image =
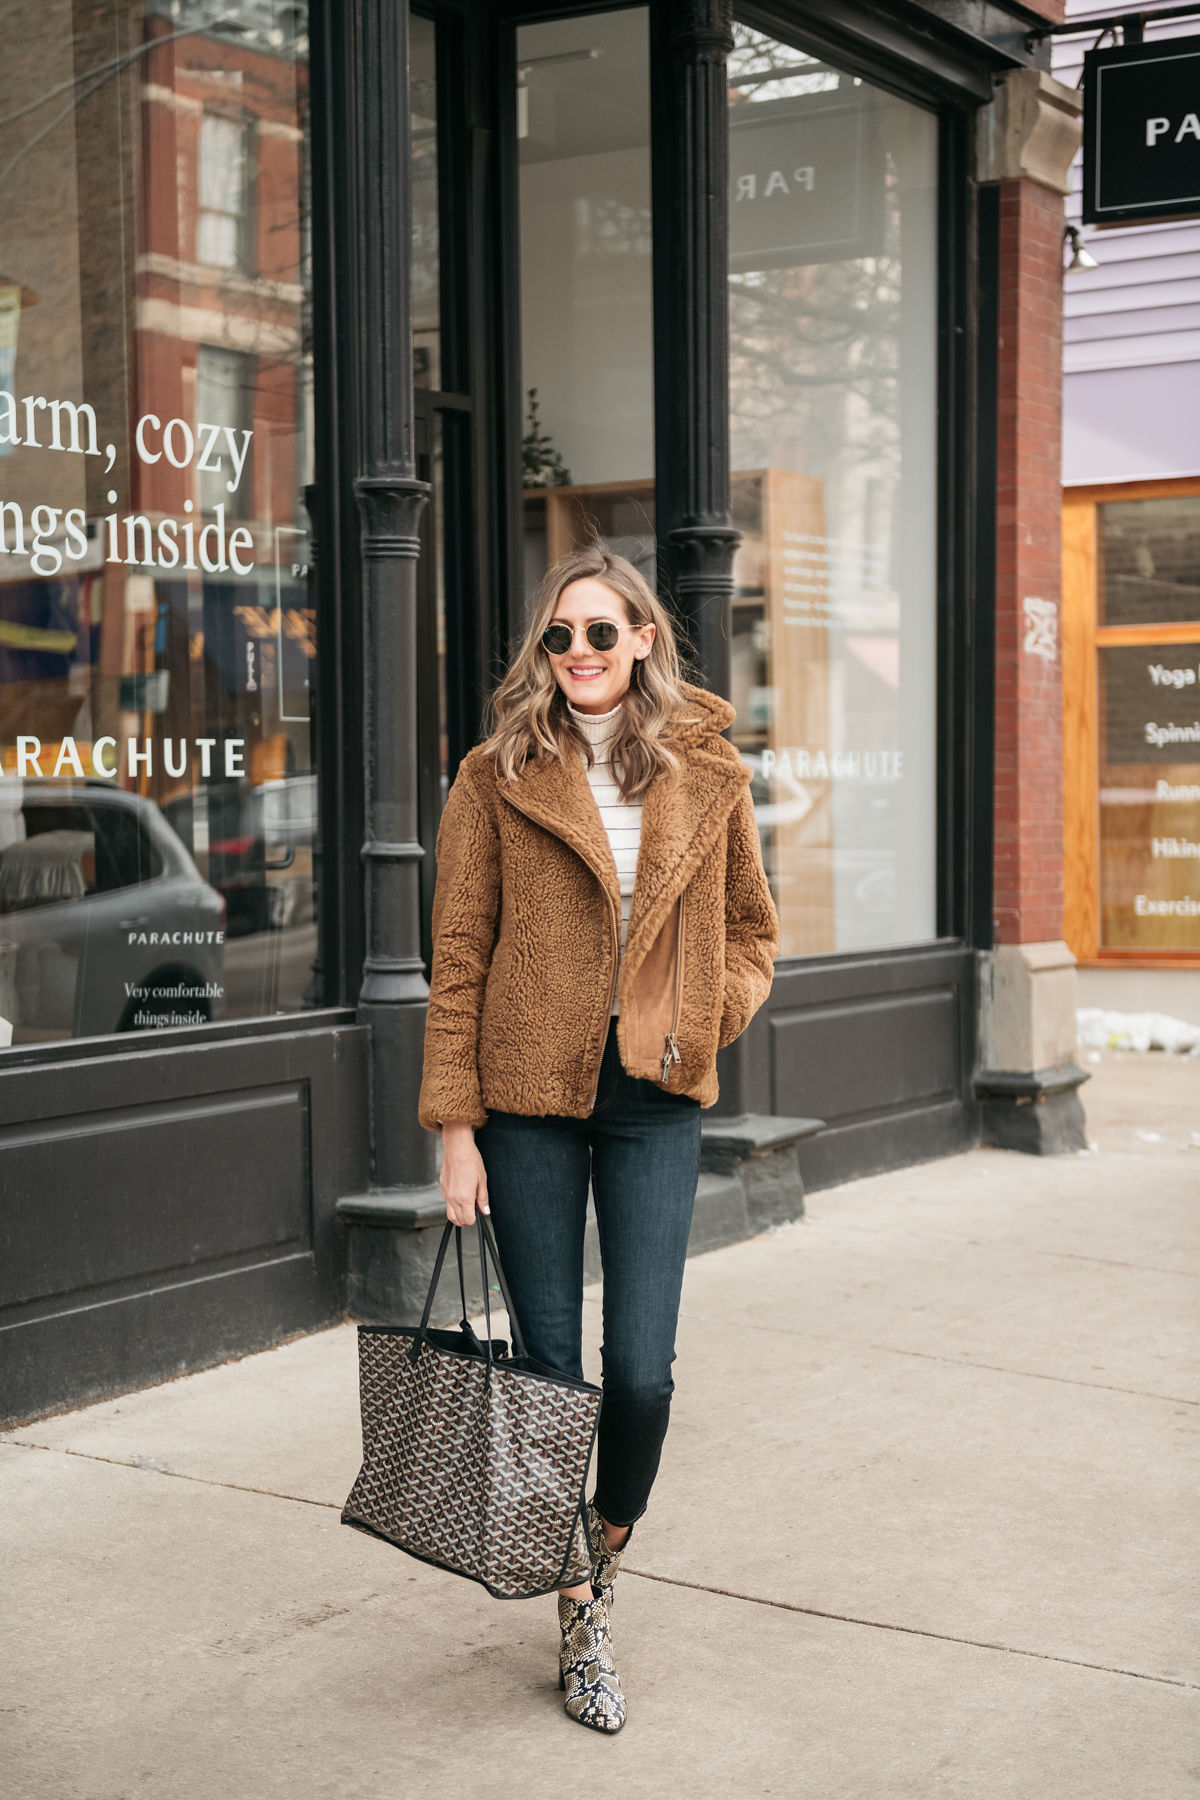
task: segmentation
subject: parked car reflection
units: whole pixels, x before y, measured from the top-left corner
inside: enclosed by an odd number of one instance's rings
[[[316,832],[316,777],[310,774],[271,780],[251,789],[230,787],[209,796],[208,833],[208,877],[226,901],[230,937],[275,930],[313,917],[312,850]]]
[[[224,1011],[224,900],[200,875],[190,855],[150,801],[99,780],[0,779],[0,1017],[12,1023],[14,1043],[208,1022]]]

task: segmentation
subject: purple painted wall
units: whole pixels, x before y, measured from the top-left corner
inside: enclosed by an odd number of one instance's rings
[[[1065,283],[1063,480],[1068,485],[1200,475],[1200,221],[1085,231],[1085,244],[1100,266],[1095,270],[1068,274]],[[1052,71],[1060,81],[1078,86],[1084,52],[1097,41],[1091,36],[1055,41]],[[1147,27],[1146,41],[1200,34],[1199,18]],[[1123,9],[1067,0],[1067,17],[1118,17]],[[1074,165],[1066,219],[1079,225],[1082,157]]]

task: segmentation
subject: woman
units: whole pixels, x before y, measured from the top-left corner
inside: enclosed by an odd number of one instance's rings
[[[740,1035],[770,991],[780,927],[764,873],[746,766],[722,733],[735,716],[728,702],[683,679],[670,615],[629,561],[596,546],[569,556],[547,572],[517,656],[490,701],[490,734],[462,760],[438,830],[434,944],[419,1122],[444,1136],[441,1184],[448,1219],[462,1226],[489,1212],[529,1354],[581,1379],[583,1241],[590,1179],[603,1261],[603,1384],[595,1494],[587,1509],[597,1561],[588,1578],[559,1590],[560,1674],[568,1716],[600,1731],[620,1730],[626,1705],[610,1650],[613,1585],[632,1526],[645,1510],[668,1424],[678,1305],[699,1165],[701,1112],[717,1100],[716,1051]]]

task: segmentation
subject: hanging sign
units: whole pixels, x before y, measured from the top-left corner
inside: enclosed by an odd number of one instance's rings
[[[1200,36],[1110,47],[1089,52],[1084,59],[1084,171],[1082,201],[1082,222],[1092,225],[1124,225],[1200,215]]]
[[[884,160],[871,114],[860,89],[837,90],[767,102],[745,102],[730,109],[730,267],[733,272],[798,266],[878,254],[883,247]]]

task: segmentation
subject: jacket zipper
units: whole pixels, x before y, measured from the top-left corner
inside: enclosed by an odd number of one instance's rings
[[[608,904],[610,921],[613,926],[614,952],[614,969],[609,995],[602,1038],[600,1058],[598,1062],[589,1107],[589,1112],[594,1107],[599,1081],[612,1006],[615,995],[619,971],[620,949],[620,928],[608,889],[601,884]],[[517,810],[524,813],[525,809],[514,800]]]
[[[681,890],[678,903],[679,913],[677,931],[676,975],[674,1004],[671,1028],[665,1035],[665,1048],[662,1058],[662,1085],[669,1085],[670,1067],[672,1060],[677,1064],[682,1061],[676,1038],[679,1022],[682,990],[684,895]]]
[[[594,1109],[609,1026],[613,1001],[615,997],[619,969],[620,949],[620,930],[615,918],[611,897],[605,887],[605,897],[608,902],[610,923],[614,925],[614,970],[608,998],[606,1015],[602,1035],[600,1059],[598,1063],[589,1106],[589,1112]]]

